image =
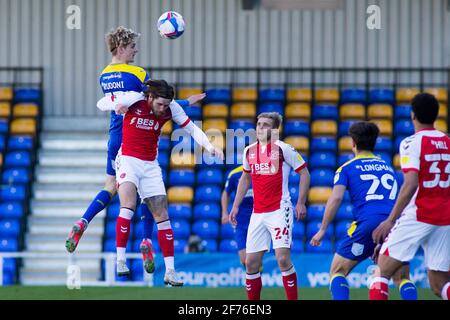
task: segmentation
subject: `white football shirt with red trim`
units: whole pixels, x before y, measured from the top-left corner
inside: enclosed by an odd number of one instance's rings
[[[250,173],[254,195],[254,208],[253,213],[260,213],[276,211],[281,208],[282,204],[291,205],[291,200],[288,186],[289,174],[292,167],[297,172],[303,169],[306,165],[305,161],[297,151],[291,146],[279,140],[264,146],[257,142],[245,148],[243,155],[243,167],[244,171]]]

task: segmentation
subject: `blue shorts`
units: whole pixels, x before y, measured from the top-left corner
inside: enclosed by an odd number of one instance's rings
[[[350,228],[348,229],[347,234],[342,242],[337,247],[336,253],[345,258],[360,262],[373,255],[375,247],[372,238],[372,233],[375,228],[389,216],[386,215],[374,215],[369,218],[358,221],[354,221]]]
[[[120,148],[121,147],[122,137],[121,135],[110,135],[108,142],[107,159],[106,173],[109,175],[114,176],[116,175],[115,166],[114,162]]]

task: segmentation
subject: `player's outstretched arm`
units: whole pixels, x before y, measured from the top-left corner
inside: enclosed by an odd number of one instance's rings
[[[229,196],[225,189],[223,191],[221,197],[221,207],[222,211],[221,220],[222,224],[225,224],[229,222],[228,207],[229,200]]]
[[[232,209],[229,216],[230,221],[233,225],[237,225],[236,217],[238,213],[240,204],[242,203],[243,199],[249,188],[251,183],[251,178],[249,173],[245,171],[243,171],[241,178],[240,178],[236,193],[236,194]]]
[[[146,98],[144,96],[141,92],[128,91],[121,94],[117,93],[113,95],[109,95],[104,97],[99,100],[96,105],[99,110],[104,111],[114,111],[118,112],[120,109],[124,114],[128,108],[135,103]]]
[[[393,208],[390,214],[387,219],[383,222],[373,231],[372,236],[374,243],[383,243],[385,239],[405,208],[411,200],[416,191],[418,187],[418,172],[414,171],[409,171],[404,174],[404,182],[400,190],[399,195]]]
[[[346,187],[342,185],[335,185],[331,195],[327,202],[321,226],[319,230],[312,238],[310,242],[311,246],[319,246],[323,238],[330,223],[333,221],[336,214],[344,196],[345,191]]]
[[[299,189],[300,191],[297,203],[295,209],[296,218],[297,220],[304,219],[306,216],[306,205],[307,197],[310,185],[310,174],[306,166],[298,173],[300,174],[300,178]]]

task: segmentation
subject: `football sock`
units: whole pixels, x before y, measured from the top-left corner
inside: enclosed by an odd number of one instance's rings
[[[151,239],[154,225],[154,219],[152,214],[149,210],[147,205],[145,203],[141,203],[140,207],[141,219],[142,223],[143,221],[143,233],[142,238],[145,239]]]
[[[443,287],[443,288],[441,292],[441,296],[443,300],[449,300],[450,294],[450,282],[447,282]]]
[[[298,298],[297,281],[297,277],[295,269],[293,265],[292,266],[289,270],[285,271],[282,272],[282,279],[286,294],[288,300],[297,300]]]
[[[388,279],[387,279],[383,277],[375,277],[370,287],[369,292],[369,299],[372,300],[388,300],[388,283],[389,283]]]
[[[109,204],[112,199],[112,194],[105,190],[103,190],[98,193],[89,206],[84,214],[83,213],[82,219],[83,219],[88,223],[101,211]]]
[[[252,274],[246,274],[246,288],[248,299],[249,300],[260,300],[260,296],[262,287],[262,283],[261,276],[259,272]]]
[[[124,256],[129,236],[130,232],[130,228],[131,220],[133,216],[134,212],[130,209],[123,207],[120,210],[119,216],[116,223],[116,236],[117,258],[119,260],[125,260],[125,256]],[[120,247],[122,249],[119,253]],[[119,254],[122,255],[119,258]]]
[[[400,284],[399,288],[400,294],[402,300],[417,300],[417,291],[416,287],[412,281],[408,279],[403,279]]]
[[[170,220],[166,220],[161,222],[157,223],[158,235],[158,242],[161,249],[162,255],[163,255],[166,268],[166,270],[170,269],[174,269],[174,240],[173,231],[171,227]]]
[[[349,286],[348,282],[346,278],[343,274],[337,273],[332,276],[329,287],[333,300],[349,300]]]

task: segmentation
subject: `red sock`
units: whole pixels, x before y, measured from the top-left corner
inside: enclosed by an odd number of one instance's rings
[[[255,274],[247,274],[246,277],[246,288],[248,299],[249,300],[260,300],[260,295],[262,287],[262,282],[261,277],[259,272]]]
[[[116,246],[119,247],[126,248],[129,236],[130,230],[130,226],[131,220],[124,218],[119,216],[117,219],[116,226]]]
[[[174,237],[172,228],[169,220],[168,220],[158,223],[157,222],[158,234],[158,241],[163,257],[173,257],[174,255]]]
[[[369,292],[369,299],[372,300],[388,300],[388,279],[381,277],[376,277],[373,281],[370,287]]]
[[[286,294],[288,300],[298,300],[297,280],[297,276],[294,267],[292,267],[289,271],[283,272],[282,273],[282,279]]]

